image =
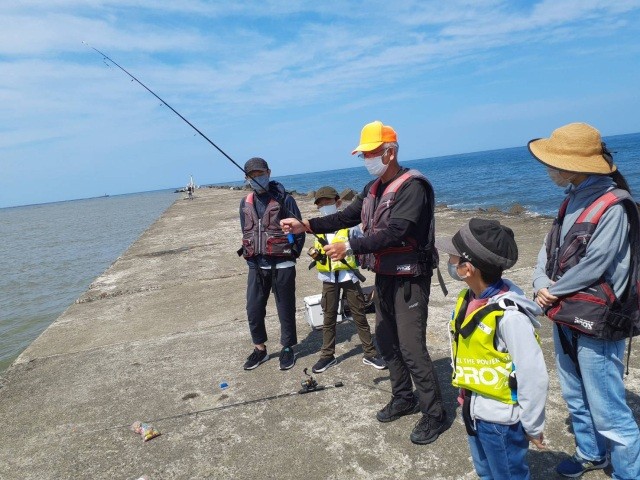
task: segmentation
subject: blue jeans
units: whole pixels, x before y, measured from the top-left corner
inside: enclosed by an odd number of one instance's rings
[[[512,425],[503,425],[480,420],[476,420],[477,436],[469,436],[468,438],[471,454],[477,474],[481,480],[530,480],[530,473],[526,457],[529,443],[520,422]]]
[[[598,461],[604,459],[609,445],[614,479],[640,479],[640,433],[632,412],[626,402],[623,378],[623,363],[625,340],[613,341],[600,340],[584,335],[578,336],[578,361],[581,377],[577,373],[574,363],[563,351],[558,335],[557,326],[553,327],[557,370],[564,399],[567,403],[575,436],[577,454],[587,460]],[[568,327],[561,326],[566,336],[571,343],[572,332]]]

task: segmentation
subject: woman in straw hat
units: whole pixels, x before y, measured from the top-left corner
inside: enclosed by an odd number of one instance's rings
[[[629,282],[631,251],[629,236],[629,219],[622,203],[631,201],[628,184],[617,169],[597,129],[583,123],[571,123],[555,130],[549,138],[535,139],[528,144],[531,154],[547,167],[552,181],[561,187],[566,187],[567,197],[558,219],[539,253],[533,281],[537,303],[552,316],[549,309],[557,306],[560,299],[574,294],[604,279],[619,299]],[[611,461],[614,479],[640,479],[640,434],[632,412],[626,402],[623,378],[623,362],[625,339],[609,340],[587,334],[565,324],[555,323],[554,334],[555,356],[563,397],[567,403],[575,436],[576,453],[557,466],[557,473],[567,477],[579,477],[586,471],[605,468]],[[615,194],[625,198],[619,203],[615,203],[604,211],[584,249],[584,256],[576,257],[570,267],[556,258],[567,250],[561,249],[568,232],[576,225],[581,213],[604,194],[618,188]],[[557,239],[557,248],[552,249],[553,238]]]

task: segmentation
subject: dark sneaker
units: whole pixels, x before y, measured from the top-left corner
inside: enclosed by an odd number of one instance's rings
[[[556,467],[556,472],[561,475],[566,477],[575,478],[579,477],[584,473],[593,470],[606,468],[609,464],[609,461],[607,457],[599,461],[592,461],[583,459],[576,454],[570,458],[564,460]]]
[[[412,402],[400,398],[392,397],[391,401],[382,409],[376,414],[377,420],[384,423],[393,421],[403,416],[418,413],[420,410],[419,403],[415,397]]]
[[[269,358],[266,349],[261,350],[256,347],[252,353],[247,359],[243,367],[246,370],[251,370],[256,368],[262,363],[266,362]]]
[[[424,445],[434,442],[446,428],[446,414],[444,411],[440,419],[426,414],[423,414],[422,418],[417,422],[410,436],[410,440],[415,444]]]
[[[372,366],[373,367],[379,370],[383,370],[387,368],[388,368],[386,363],[382,357],[378,355],[374,356],[367,356],[363,357],[363,364]]]
[[[329,368],[337,363],[337,359],[333,356],[330,357],[322,358],[318,360],[312,368],[312,373],[319,373],[323,372]]]
[[[291,347],[284,347],[281,351],[279,358],[280,364],[280,370],[286,370],[291,369],[295,364],[295,355]]]

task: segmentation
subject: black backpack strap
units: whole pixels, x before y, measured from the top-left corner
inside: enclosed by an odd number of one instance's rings
[[[466,389],[462,389],[463,391],[463,396],[462,415],[466,431],[469,436],[477,436],[477,431],[474,423],[471,417],[470,406],[472,396],[472,392]]]
[[[568,355],[574,364],[576,371],[577,375],[581,378],[581,374],[578,359],[577,346],[578,348],[578,332],[572,330],[572,337],[570,341],[558,323],[555,323],[558,333],[559,338],[561,345],[564,354]]]
[[[441,272],[437,263],[436,266],[436,272],[438,281],[444,296],[448,296],[448,289],[447,289]]]

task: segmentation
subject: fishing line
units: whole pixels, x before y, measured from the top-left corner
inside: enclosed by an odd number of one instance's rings
[[[268,194],[270,198],[277,202],[283,210],[285,212],[290,215],[298,221],[302,223],[302,219],[287,209],[284,200],[280,200],[273,195],[267,188],[249,174],[224,151],[188,120],[158,95],[127,70],[103,52],[90,45],[83,40],[82,43],[96,52],[103,57],[103,62],[109,61],[121,70],[134,81],[150,93],[198,133],[203,138],[239,169],[243,172],[245,176],[255,182]],[[365,277],[357,270],[350,267],[345,259],[341,259],[341,263],[345,264],[351,272],[362,282],[366,281]],[[317,239],[322,246],[329,244],[325,239],[312,232],[309,232]]]
[[[311,380],[303,380],[301,389],[296,391],[258,398],[204,409],[163,417],[146,420],[145,423],[154,423],[167,420],[172,420],[177,419],[229,409],[283,398],[316,392],[343,387],[344,383],[340,381],[326,385],[318,385],[313,378],[309,376]],[[102,429],[92,429],[91,433],[129,427],[129,424],[124,424],[107,427]]]

